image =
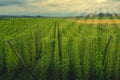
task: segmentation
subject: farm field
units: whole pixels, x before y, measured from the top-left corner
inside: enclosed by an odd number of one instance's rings
[[[91,19],[87,20],[71,20],[77,22],[81,24],[120,24],[120,19],[105,19],[99,20],[101,19],[96,19],[90,20]]]
[[[62,18],[11,18],[7,19],[0,19],[0,80],[120,80],[120,26],[120,19],[106,20],[86,20],[74,20]]]

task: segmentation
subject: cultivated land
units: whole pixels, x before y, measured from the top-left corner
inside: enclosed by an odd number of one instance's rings
[[[103,20],[97,19],[94,19],[90,20],[73,20],[73,21],[83,24],[120,24],[120,19],[112,19],[114,20],[108,19],[101,19]]]
[[[10,18],[8,19],[1,19],[0,22],[0,80],[120,80],[120,25],[120,20],[115,20],[117,19],[111,20],[88,20],[75,20],[59,18]]]

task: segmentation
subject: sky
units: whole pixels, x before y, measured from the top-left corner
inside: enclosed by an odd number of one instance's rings
[[[50,16],[73,16],[86,15],[92,13],[106,12],[113,13],[120,13],[120,0],[0,0],[0,15],[33,15]]]

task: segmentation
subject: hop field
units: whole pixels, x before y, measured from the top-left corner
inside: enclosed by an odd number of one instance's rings
[[[87,23],[83,20],[83,22],[81,21],[75,21],[67,19],[61,18],[13,18],[9,19],[1,19],[0,22],[0,80],[120,80],[120,41],[120,22],[119,20],[115,21],[109,20],[110,23],[106,23],[104,19],[101,23],[103,24],[98,24],[101,22],[98,20],[92,20]]]

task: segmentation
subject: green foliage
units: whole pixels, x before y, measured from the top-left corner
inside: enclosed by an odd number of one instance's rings
[[[57,18],[37,18],[31,19],[33,18],[27,19],[25,18],[21,19],[17,18],[15,19],[9,19],[0,21],[0,80],[33,80],[33,78],[31,74],[27,70],[18,57],[10,47],[7,42],[7,40],[10,40],[14,46],[15,50],[19,53],[24,61],[25,61],[26,65],[35,76],[39,80],[119,80],[120,78],[119,76],[120,72],[119,73],[120,67],[120,42],[119,44],[120,38],[120,28],[119,24],[86,24],[79,24],[71,21],[67,19]],[[107,54],[105,60],[104,59],[103,57],[105,48],[107,43],[110,36],[114,36],[113,37],[108,47],[106,54]],[[104,65],[102,63],[103,59],[105,61]]]

